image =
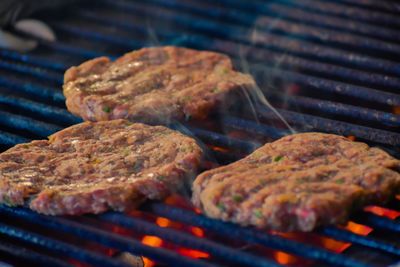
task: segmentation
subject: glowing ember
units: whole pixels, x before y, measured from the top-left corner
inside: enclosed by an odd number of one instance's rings
[[[161,227],[168,227],[169,225],[170,220],[167,219],[162,217],[158,217],[156,220],[157,225],[159,225]]]
[[[400,195],[396,195],[396,197],[399,201],[400,199]]]
[[[392,109],[394,114],[400,114],[400,106],[393,106]]]
[[[293,264],[298,263],[298,258],[291,255],[287,253],[281,251],[277,251],[273,253],[273,256],[276,261],[281,264]]]
[[[209,254],[201,251],[195,250],[185,248],[181,248],[177,251],[181,254],[192,258],[198,259],[199,258],[209,258],[210,256]]]
[[[352,141],[355,141],[355,136],[347,136],[348,139]]]
[[[380,216],[384,216],[390,218],[390,219],[394,219],[400,216],[400,212],[393,210],[381,207],[375,206],[368,206],[364,208],[364,211],[367,211],[375,214]],[[395,197],[398,198],[398,196]]]
[[[369,234],[369,233],[374,229],[367,226],[360,224],[354,223],[356,222],[349,221],[347,225],[343,227],[345,229],[357,234],[365,236]]]
[[[218,151],[226,153],[231,153],[231,152],[230,150],[219,147],[214,146],[210,145],[207,146],[216,151]]]
[[[194,227],[190,227],[191,232],[195,235],[199,237],[204,237],[204,230],[200,229],[202,228]]]
[[[163,241],[163,240],[158,237],[154,236],[144,236],[142,239],[142,243],[143,243],[150,246],[155,247],[160,247],[162,245]]]
[[[155,263],[149,259],[145,257],[142,257],[144,263],[144,267],[151,267],[155,265]]]

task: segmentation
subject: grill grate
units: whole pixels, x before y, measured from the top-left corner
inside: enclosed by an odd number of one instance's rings
[[[40,45],[36,50],[25,54],[6,50],[0,51],[0,148],[4,150],[18,143],[44,138],[56,131],[81,121],[66,110],[61,89],[63,72],[70,66],[91,58],[104,55],[115,58],[128,51],[150,45],[177,45],[226,53],[231,56],[237,69],[252,73],[265,96],[284,118],[298,131],[318,131],[342,134],[381,147],[396,157],[400,157],[400,19],[400,5],[393,1],[317,0],[298,1],[290,0],[253,1],[237,0],[136,0],[100,0],[95,5],[88,1],[58,13],[36,15],[54,29],[58,38],[56,42],[39,41]],[[266,266],[278,266],[288,263],[275,255],[295,255],[301,259],[293,265],[318,266],[383,266],[400,264],[400,221],[399,198],[387,205],[387,212],[376,215],[367,210],[354,215],[353,221],[361,226],[374,228],[368,236],[335,226],[322,228],[300,240],[294,240],[276,233],[247,228],[207,218],[190,209],[169,203],[149,202],[134,214],[107,213],[99,216],[57,217],[44,216],[26,209],[0,206],[0,260],[16,265],[67,266],[127,266],[124,262],[112,257],[116,251],[125,251],[147,257],[161,264],[189,266],[229,266],[233,265]],[[273,111],[258,105],[254,110],[232,108],[230,114],[221,115],[211,123],[191,122],[170,127],[192,134],[207,145],[220,148],[211,152],[211,165],[231,162],[249,153],[266,141],[274,140],[289,133]],[[321,243],[308,242],[313,238],[329,238],[353,244],[341,254],[329,250]],[[140,242],[143,235],[158,238],[174,247],[153,247]],[[204,252],[195,259],[179,254],[181,247]],[[165,227],[156,222],[158,218],[169,219],[172,226]],[[203,236],[196,236],[186,227],[199,227]],[[183,228],[173,228],[180,223]],[[392,214],[391,219],[382,215]]]

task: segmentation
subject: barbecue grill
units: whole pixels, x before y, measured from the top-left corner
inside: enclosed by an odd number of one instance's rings
[[[39,45],[34,51],[23,53],[5,49],[0,51],[0,149],[4,150],[18,143],[44,138],[58,130],[81,121],[66,110],[61,87],[63,73],[68,67],[98,56],[117,57],[128,51],[151,45],[177,45],[191,48],[221,52],[231,56],[237,69],[253,74],[263,94],[277,111],[273,111],[267,103],[254,106],[234,105],[227,113],[215,115],[204,121],[188,121],[171,127],[189,132],[205,144],[209,151],[205,168],[228,163],[243,157],[265,142],[274,140],[291,132],[277,114],[281,116],[297,131],[318,131],[338,134],[382,148],[394,156],[400,159],[400,5],[393,1],[355,0],[309,0],[305,1],[285,0],[256,1],[234,0],[145,0],[139,1],[101,0],[94,2],[83,2],[59,11],[35,13],[35,17],[43,21],[55,31],[58,41],[52,42],[39,39]],[[117,257],[123,252],[143,256],[147,266],[379,266],[400,266],[400,195],[384,207],[369,206],[352,217],[348,225],[324,227],[310,233],[283,233],[243,227],[205,217],[191,205],[188,196],[173,195],[163,202],[148,202],[137,211],[127,214],[110,212],[100,215],[70,216],[45,216],[26,209],[0,205],[0,266],[133,266]]]

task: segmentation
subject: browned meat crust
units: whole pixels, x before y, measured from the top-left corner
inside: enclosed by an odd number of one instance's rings
[[[30,198],[30,208],[39,212],[53,215],[62,214],[100,213],[110,209],[121,211],[127,211],[133,209],[146,199],[162,199],[179,188],[184,183],[184,178],[194,174],[200,164],[202,152],[194,140],[180,133],[161,126],[150,126],[139,123],[134,124],[125,120],[115,120],[103,122],[85,122],[68,128],[54,134],[47,140],[35,141],[25,144],[20,144],[0,154],[0,202],[9,205],[22,205]]]
[[[199,51],[178,47],[167,46],[146,48],[128,53],[113,62],[105,57],[97,58],[86,62],[77,67],[70,68],[65,74],[63,87],[67,107],[72,113],[90,121],[98,121],[124,118],[130,120],[151,123],[168,122],[186,117],[205,118],[213,109],[228,105],[234,95],[245,88],[254,88],[255,84],[252,76],[234,71],[231,61],[227,56],[213,52]]]
[[[269,228],[281,231],[310,231],[320,225],[342,223],[346,222],[351,211],[369,203],[383,203],[392,197],[400,188],[400,174],[396,171],[400,170],[400,161],[393,158],[385,152],[377,148],[371,148],[366,144],[358,142],[353,142],[343,137],[335,135],[318,133],[305,133],[288,136],[264,146],[238,162],[202,173],[196,179],[193,186],[194,191],[193,198],[194,204],[202,209],[208,216],[234,222],[243,225],[250,225]]]

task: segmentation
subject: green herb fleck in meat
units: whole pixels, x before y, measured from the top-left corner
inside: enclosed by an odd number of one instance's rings
[[[5,196],[4,199],[5,204],[9,206],[16,206],[18,205],[12,202],[11,201],[8,196]]]
[[[29,147],[29,145],[25,144],[24,143],[23,148],[28,149]]]
[[[262,218],[263,217],[262,214],[261,209],[254,209],[253,211],[254,215],[258,218]]]
[[[219,88],[215,88],[211,90],[214,94],[215,93],[219,91]]]
[[[181,152],[186,152],[187,150],[187,148],[183,148],[182,147]]]
[[[224,203],[218,202],[217,205],[218,209],[222,211],[223,212],[226,210],[224,205],[222,204]]]
[[[277,155],[274,159],[274,162],[278,162],[279,161],[283,158],[280,154],[278,157]]]
[[[165,179],[165,176],[163,176],[159,175],[158,177],[157,175],[157,180],[162,181],[166,180]]]
[[[134,124],[130,122],[129,122],[125,122],[124,125],[126,126],[130,126]]]
[[[125,150],[121,153],[125,154],[125,155],[130,153],[130,150]]]
[[[342,179],[334,181],[335,184],[343,184],[345,182],[344,179]]]
[[[237,203],[241,202],[243,200],[243,196],[241,195],[237,195],[233,196],[233,201]]]
[[[190,96],[185,96],[187,97],[184,97],[183,101],[184,99],[184,102],[188,102],[192,100]]]
[[[103,110],[105,113],[110,113],[111,109],[111,107],[109,106],[105,106],[104,105]]]

